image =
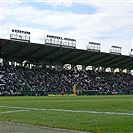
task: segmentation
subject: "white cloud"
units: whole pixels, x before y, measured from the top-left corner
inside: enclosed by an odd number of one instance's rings
[[[68,37],[72,38],[77,39],[77,48],[86,49],[86,45],[87,45],[89,41],[93,41],[102,43],[101,50],[104,52],[108,52],[112,44],[118,45],[123,47],[122,54],[128,54],[132,44],[132,36],[133,38],[132,28],[133,8],[133,3],[127,2],[120,2],[118,3],[114,2],[110,3],[104,2],[79,2],[86,5],[92,6],[96,8],[96,12],[90,15],[88,14],[76,14],[71,12],[67,12],[53,11],[52,9],[42,10],[43,9],[38,10],[29,3],[28,4],[22,3],[11,3],[2,3],[0,8],[2,12],[1,15],[0,20],[2,24],[1,26],[2,32],[0,36],[5,38],[9,37],[12,28],[14,28],[22,30],[26,30],[31,32],[31,41],[33,42],[44,43],[44,37],[48,34],[56,35],[64,37]],[[58,9],[58,5],[68,6],[72,6],[72,2],[74,2],[70,0],[68,3],[60,1],[56,3],[50,3]],[[48,4],[47,2],[42,4]]]
[[[57,1],[53,1],[55,2],[51,1],[47,2],[47,4],[52,4],[53,7],[56,8],[59,6],[69,7],[72,6],[72,0],[69,0],[65,1],[67,0],[61,1],[63,0],[59,0]]]

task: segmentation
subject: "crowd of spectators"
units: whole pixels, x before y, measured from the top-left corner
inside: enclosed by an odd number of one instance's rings
[[[28,88],[26,83],[22,77],[20,77],[20,76],[17,72],[13,66],[0,66],[0,95],[18,95],[18,91],[20,91],[27,90]]]
[[[1,67],[0,76],[0,95],[21,95],[22,90],[23,91],[32,92],[42,92],[38,95],[42,95],[50,93],[56,93],[54,94],[60,93],[64,90],[64,93],[73,93],[73,87],[75,83],[77,90],[77,94],[129,94],[133,94],[133,75],[127,73],[115,72],[117,73],[108,72],[104,72],[89,70],[84,71],[82,70],[63,69],[57,70],[53,68],[34,68],[36,67],[30,68],[32,69],[22,67],[16,68],[12,66],[3,66]],[[34,95],[36,94],[38,93],[34,93]]]

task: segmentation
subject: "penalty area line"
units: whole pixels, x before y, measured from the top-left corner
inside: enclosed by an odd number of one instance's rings
[[[8,106],[0,106],[0,108],[9,108],[20,109],[24,109],[22,110],[15,110],[17,111],[13,110],[16,112],[19,111],[17,112],[21,111],[19,112],[24,111],[34,111],[32,110],[37,111],[45,111],[49,110],[50,111],[65,112],[80,113],[86,113],[97,114],[101,114],[116,115],[124,115],[133,116],[133,113],[119,112],[101,112],[95,111],[81,110],[69,110],[59,109],[55,109],[41,108],[32,108],[22,107]]]

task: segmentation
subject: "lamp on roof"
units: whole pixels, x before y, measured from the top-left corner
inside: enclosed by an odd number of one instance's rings
[[[30,32],[21,30],[13,29],[12,30],[12,34],[10,34],[10,39],[17,41],[23,41],[28,42],[26,41],[30,42]],[[15,33],[15,34],[14,35],[14,33]]]

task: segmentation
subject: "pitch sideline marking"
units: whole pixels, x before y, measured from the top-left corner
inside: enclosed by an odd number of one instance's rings
[[[12,111],[8,111],[0,112],[0,114],[11,113],[18,112],[22,112],[29,111],[31,110],[14,110]]]
[[[114,112],[103,112],[93,111],[89,111],[85,110],[87,111],[83,110],[85,111],[81,110],[68,110],[58,109],[54,109],[40,108],[32,108],[22,107],[8,106],[0,106],[2,108],[9,108],[20,109],[24,109],[22,110],[18,110],[18,112],[25,111],[38,110],[42,111],[40,110],[48,110],[61,112],[65,112],[80,113],[87,113],[98,114],[102,114],[117,115],[124,115],[133,116],[133,113],[128,113]],[[13,111],[8,111],[9,113],[13,112]],[[15,111],[14,112],[17,112],[17,110],[13,110]],[[6,110],[5,112],[7,112]],[[2,113],[1,111],[0,113]]]

